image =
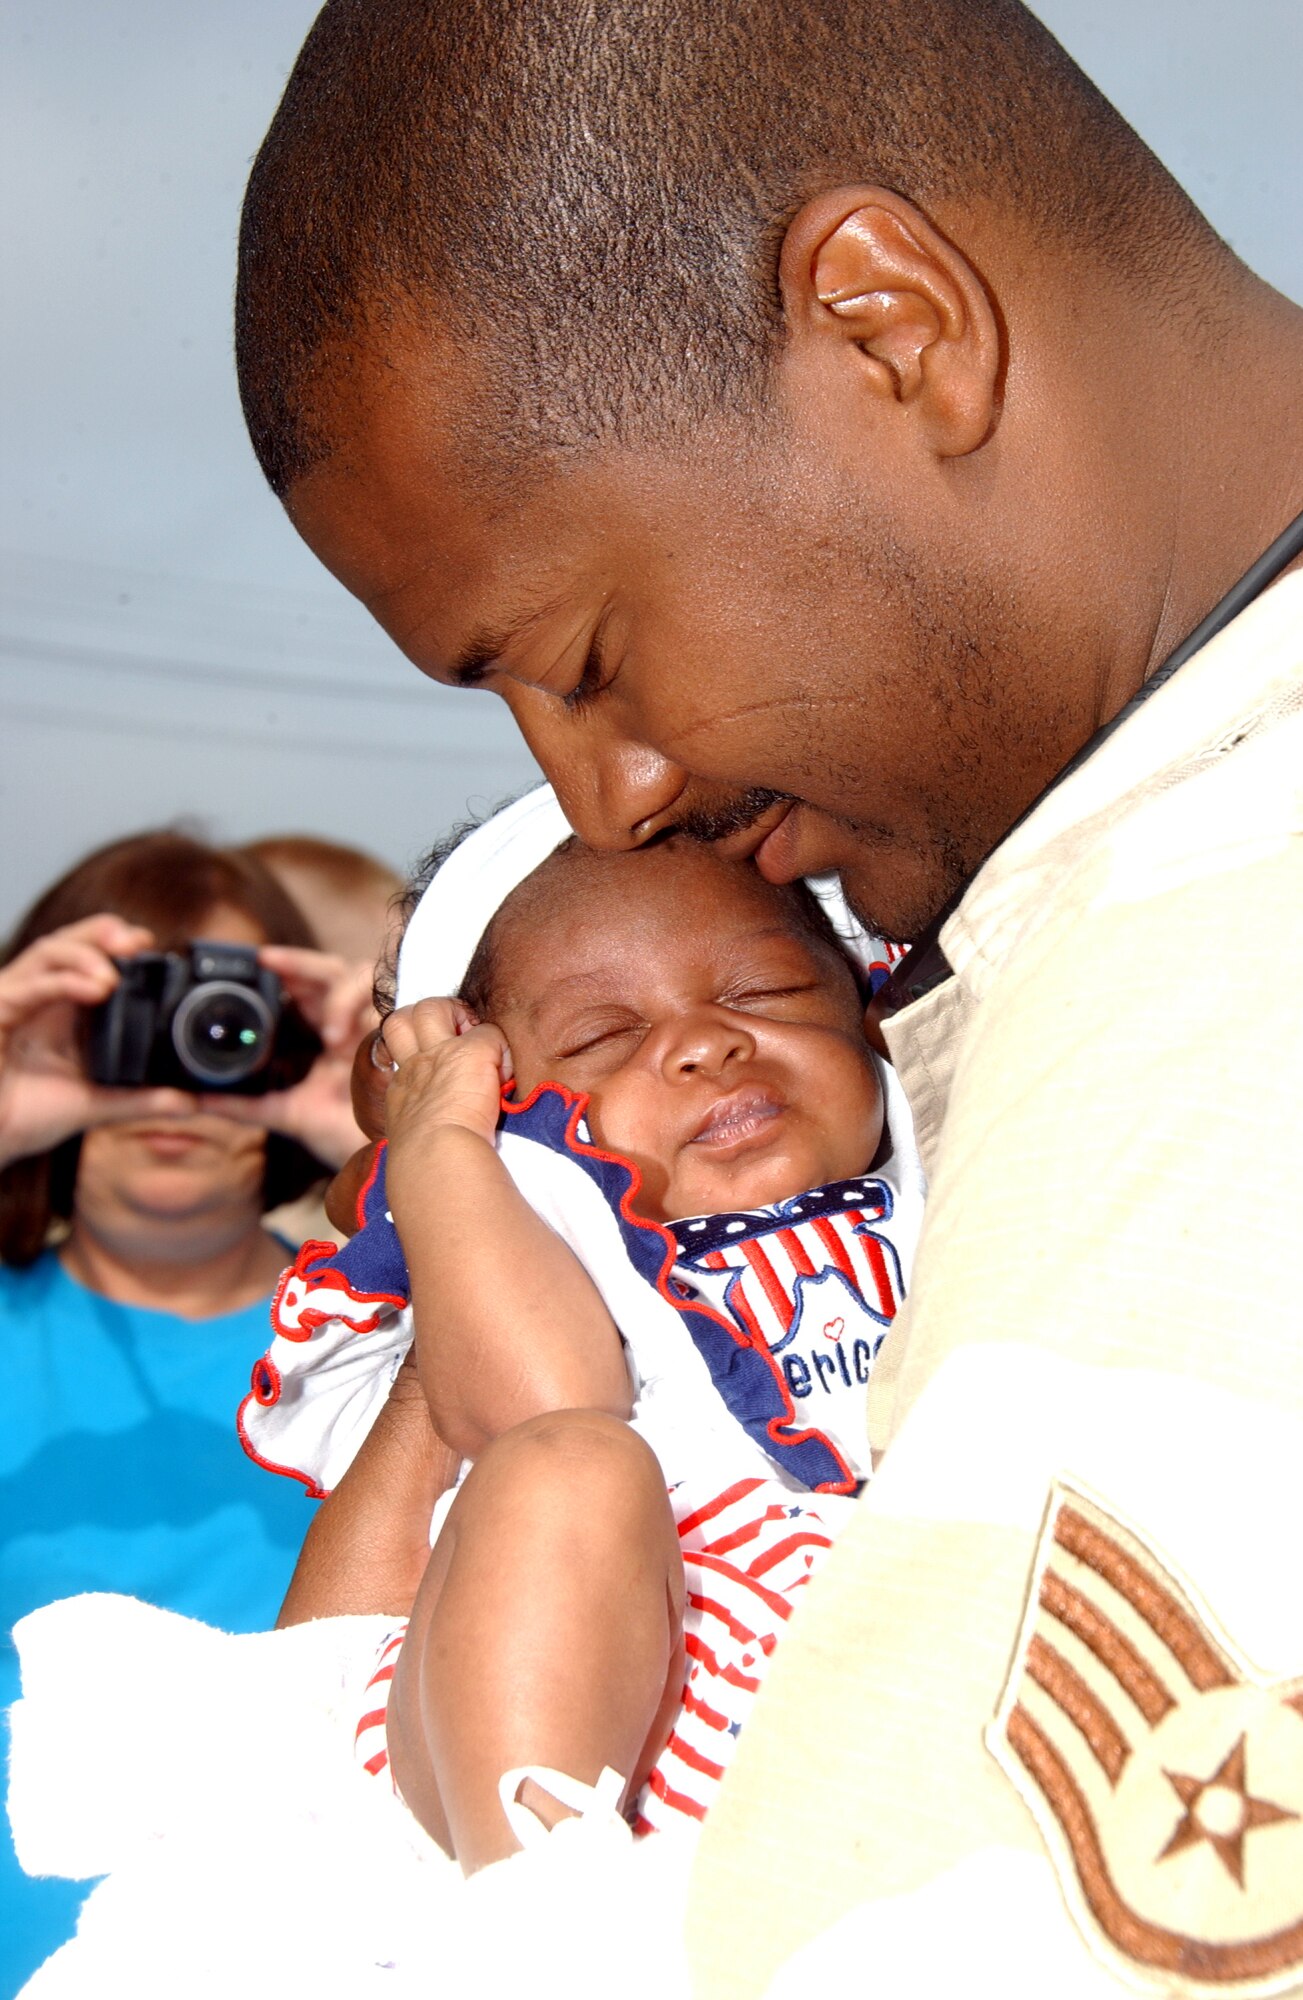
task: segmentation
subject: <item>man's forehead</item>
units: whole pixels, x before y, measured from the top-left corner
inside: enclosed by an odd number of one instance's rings
[[[550,616],[564,613],[584,586],[595,550],[554,514],[539,518],[527,493],[488,499],[478,493],[445,451],[411,427],[391,420],[331,454],[295,484],[287,504],[295,527],[330,571],[351,591],[423,670],[455,683],[471,684],[507,644]]]
[[[582,446],[521,439],[503,379],[503,361],[446,329],[427,329],[406,315],[368,325],[321,350],[304,413],[322,456],[291,488],[286,503],[296,526],[349,587],[362,594],[352,572],[364,567],[380,590],[397,586],[410,556],[401,549],[403,526],[427,536],[433,527],[451,547],[470,527],[479,537],[533,542],[541,559],[575,517],[592,527],[622,503],[654,519],[680,495],[698,490],[705,466],[737,461],[737,439],[728,425],[697,424],[691,444],[669,439],[589,441]],[[339,535],[340,516],[347,518],[347,537]]]
[[[371,372],[366,388],[350,377],[333,412],[333,448],[292,487],[287,503],[295,527],[334,575],[361,601],[422,670],[454,684],[473,684],[514,640],[528,646],[536,627],[545,653],[556,632],[610,597],[619,577],[645,584],[652,543],[676,534],[675,517],[694,504],[700,483],[671,455],[619,449],[555,467],[538,465],[509,480],[471,471],[456,441],[461,425],[428,387],[397,368]]]
[[[427,539],[431,528],[440,529],[442,540],[455,537],[458,494],[481,500],[474,466],[464,448],[457,449],[453,407],[461,385],[442,344],[431,344],[423,353],[395,338],[381,348],[361,336],[322,352],[303,416],[315,448],[314,462],[292,485],[285,501],[292,521],[331,569],[357,594],[377,595],[396,587],[410,561],[409,535]]]

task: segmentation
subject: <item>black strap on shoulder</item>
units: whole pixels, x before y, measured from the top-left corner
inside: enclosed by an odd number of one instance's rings
[[[1008,829],[1002,840],[1019,827],[1055,788],[1076,772],[1135,712],[1195,654],[1240,613],[1303,552],[1303,517],[1301,513],[1261,555],[1200,623],[1160,665],[1116,715],[1095,732]],[[940,931],[967,892],[971,876],[922,932],[873,999],[876,1018],[890,1017],[943,983],[954,972],[940,943]]]

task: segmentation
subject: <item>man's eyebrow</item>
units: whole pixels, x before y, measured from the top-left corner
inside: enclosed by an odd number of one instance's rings
[[[553,612],[563,600],[553,597],[524,610],[512,619],[496,627],[481,626],[473,631],[442,677],[455,687],[470,688],[480,685],[492,669],[499,664],[503,653],[510,644]]]
[[[492,631],[482,629],[474,632],[446,671],[444,678],[454,687],[471,688],[480,685],[521,626],[517,625]]]

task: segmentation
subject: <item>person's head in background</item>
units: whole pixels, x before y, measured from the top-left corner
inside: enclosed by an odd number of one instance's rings
[[[138,1276],[137,1302],[147,1303],[156,1278],[166,1291],[168,1270],[224,1257],[238,1270],[247,1265],[249,1298],[266,1288],[285,1257],[260,1225],[264,1211],[295,1197],[321,1175],[321,1164],[291,1140],[197,1109],[167,1116],[99,1125],[43,1154],[16,1160],[0,1170],[0,1261],[22,1265],[36,1259],[60,1221],[70,1225],[61,1253],[71,1273],[100,1290],[97,1275],[114,1273],[130,1291],[133,1272]],[[39,938],[102,912],[119,916],[151,932],[155,950],[178,949],[197,937],[246,944],[316,945],[311,926],[275,878],[254,859],[214,848],[182,833],[160,830],[122,839],[93,852],[47,889],[19,923],[3,954],[6,964]],[[231,1309],[250,1300],[233,1295]]]
[[[366,961],[375,966],[385,952],[394,923],[394,901],[403,892],[403,880],[390,866],[365,851],[311,835],[287,833],[260,837],[233,851],[251,857],[271,872],[306,916],[322,949],[350,961]]]
[[[910,938],[1075,750],[1214,604],[1300,506],[1297,438],[1303,317],[1242,266],[1140,139],[1018,0],[416,0],[329,0],[312,29],[250,179],[240,246],[236,350],[245,415],[263,470],[309,544],[426,674],[503,697],[581,837],[593,848],[638,846],[674,827],[752,854],[774,881],[838,869],[869,928]]]

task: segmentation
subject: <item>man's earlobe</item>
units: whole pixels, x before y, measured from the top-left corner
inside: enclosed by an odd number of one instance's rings
[[[806,205],[790,225],[783,245],[780,272],[793,359],[835,360],[855,392],[896,403],[924,426],[930,443],[941,457],[962,456],[976,449],[988,437],[996,416],[1001,357],[999,326],[983,283],[970,263],[913,204],[887,190],[864,187],[829,191]]]

